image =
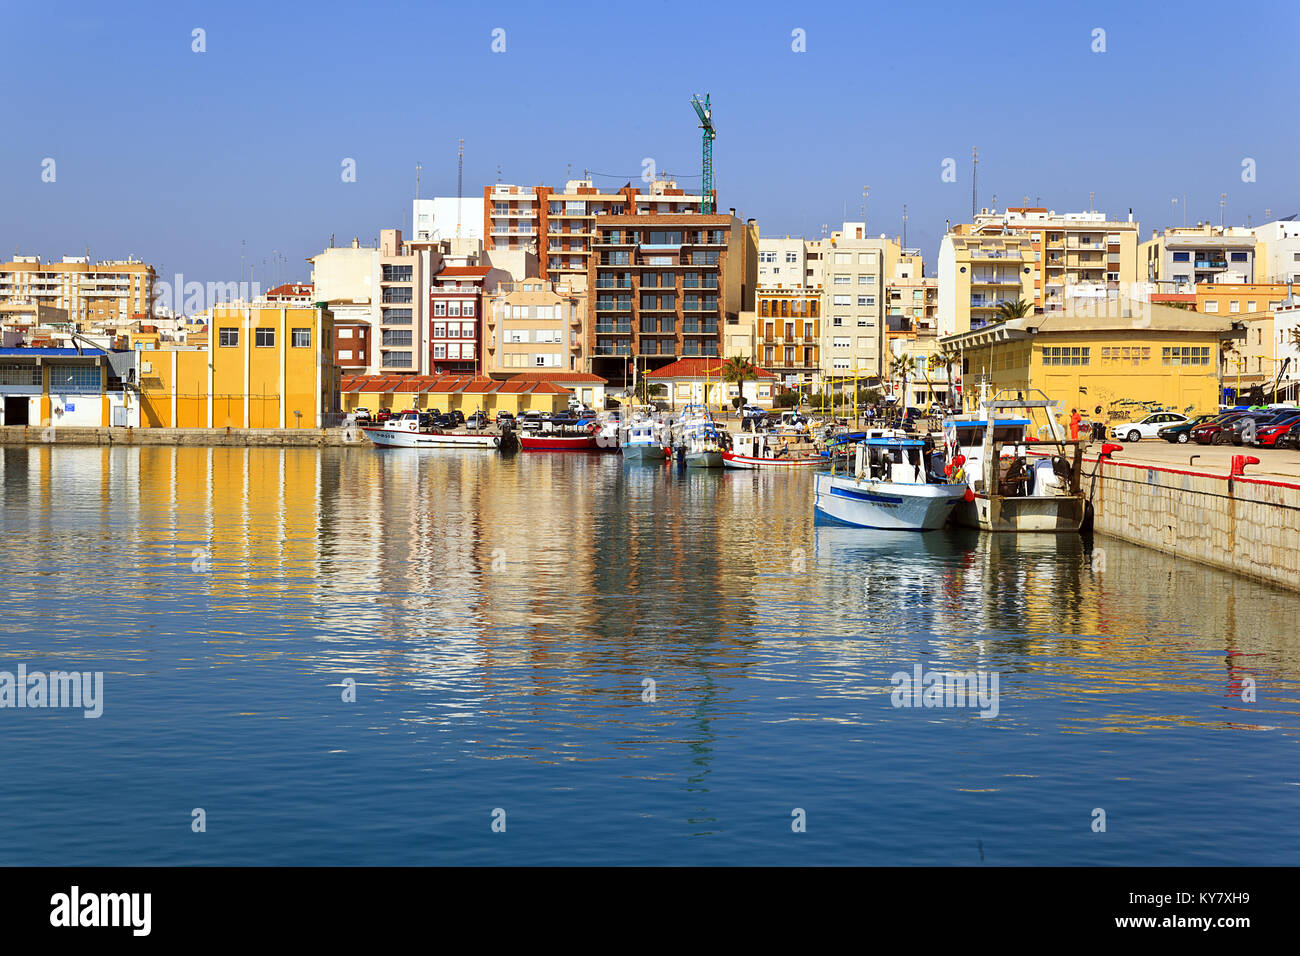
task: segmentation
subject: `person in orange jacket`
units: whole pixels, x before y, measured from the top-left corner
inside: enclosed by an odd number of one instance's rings
[[[1073,409],[1069,420],[1070,434],[1070,439],[1077,442],[1079,435],[1079,430],[1081,417],[1077,409]]]

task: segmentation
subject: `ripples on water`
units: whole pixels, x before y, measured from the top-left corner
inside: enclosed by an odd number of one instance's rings
[[[1297,619],[1300,597],[1108,539],[881,533],[813,523],[810,475],[685,472],[603,456],[288,449],[2,448],[0,670],[104,670],[104,716],[90,721],[71,711],[0,710],[0,863],[796,863],[973,864],[1034,863],[1292,863],[1297,857]],[[890,675],[923,667],[998,673],[999,716],[982,720],[974,710],[893,708]],[[1091,832],[1094,807],[1107,810],[1107,833]],[[207,833],[190,832],[195,807],[207,811]],[[490,832],[493,809],[506,810],[507,832]],[[806,811],[807,833],[791,832],[793,809]],[[1247,677],[1256,682],[1257,702],[1240,700]],[[342,702],[347,680],[356,681],[356,703]]]

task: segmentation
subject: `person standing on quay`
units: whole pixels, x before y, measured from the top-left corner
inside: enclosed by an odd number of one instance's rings
[[[1077,409],[1073,409],[1069,420],[1070,438],[1073,441],[1077,441],[1079,436],[1079,429],[1081,417]]]

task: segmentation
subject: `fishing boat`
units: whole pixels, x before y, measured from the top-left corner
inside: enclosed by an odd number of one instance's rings
[[[679,458],[687,467],[706,468],[719,468],[723,466],[722,455],[726,448],[726,437],[716,424],[706,406],[701,404],[690,404],[684,407],[681,420],[674,428],[674,443]]]
[[[830,519],[854,526],[894,530],[925,531],[943,528],[958,504],[972,492],[964,483],[932,481],[924,460],[925,444],[915,439],[890,436],[862,439],[856,446],[852,471],[847,473],[834,472],[814,476],[814,505],[816,510]]]
[[[1024,398],[1024,392],[999,391],[991,400],[980,400],[983,411],[950,417],[944,421],[945,469],[953,479],[967,484],[973,494],[959,505],[953,516],[954,524],[997,532],[1077,532],[1084,522],[1087,499],[1081,488],[1082,441],[1067,440],[1052,413],[1061,410],[1038,389],[1030,389],[1040,398]]]
[[[647,419],[631,422],[621,443],[621,450],[625,460],[636,461],[663,461],[669,454],[669,440],[665,433],[665,427],[658,422]]]
[[[722,465],[727,468],[749,470],[764,468],[788,469],[825,466],[828,460],[824,455],[815,451],[807,443],[789,444],[764,433],[742,433],[733,437],[730,450],[722,452]]]
[[[409,447],[483,449],[498,449],[502,443],[502,438],[499,434],[441,430],[427,426],[428,416],[415,411],[407,411],[389,419],[381,426],[366,427],[362,429],[375,447]]]
[[[597,440],[598,429],[560,429],[521,433],[520,442],[523,451],[594,451],[600,448]]]

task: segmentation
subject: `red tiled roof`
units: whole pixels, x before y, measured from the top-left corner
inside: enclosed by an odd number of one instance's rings
[[[530,371],[510,376],[509,381],[531,381],[561,383],[588,384],[608,384],[607,380],[593,374],[577,372],[558,372],[550,373],[542,371]]]
[[[699,357],[684,357],[658,370],[653,370],[644,374],[647,379],[677,378],[720,378],[723,362],[719,358]],[[752,366],[755,378],[775,378],[775,374],[756,366]]]
[[[532,388],[528,389],[532,394],[573,394],[571,390],[550,382],[537,382],[532,384]]]

